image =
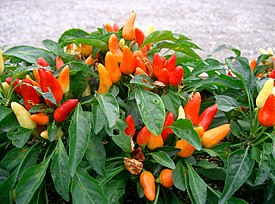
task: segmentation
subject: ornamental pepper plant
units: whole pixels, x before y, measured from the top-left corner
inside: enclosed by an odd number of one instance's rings
[[[239,50],[223,44],[214,53],[225,48],[232,51],[232,56],[226,56],[223,61],[218,61],[213,53],[203,60],[195,51],[202,49],[185,35],[174,33],[168,30],[154,30],[151,26],[147,32],[135,26],[136,13],[132,12],[122,25],[106,23],[95,31],[86,31],[76,28],[65,31],[57,41],[47,39],[42,42],[44,47],[16,46],[0,51],[0,203],[128,203],[186,203],[274,203],[275,161],[274,157],[275,93],[274,84],[275,62],[273,52],[262,52],[257,59],[248,59],[242,56]]]

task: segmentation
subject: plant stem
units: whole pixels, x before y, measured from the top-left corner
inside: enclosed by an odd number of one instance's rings
[[[244,146],[248,144],[247,140],[246,142],[242,142],[237,144],[230,145],[230,148],[238,148],[242,146]]]
[[[157,189],[156,198],[154,202],[154,204],[157,204],[158,203],[158,199],[160,190],[160,185],[157,185]]]
[[[253,144],[255,146],[259,145],[260,144],[266,140],[270,138],[267,134],[266,136],[261,139]]]

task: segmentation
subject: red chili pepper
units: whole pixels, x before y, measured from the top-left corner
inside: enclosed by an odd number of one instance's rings
[[[37,64],[43,67],[46,67],[50,65],[48,63],[44,58],[40,57],[39,59],[38,57]]]
[[[275,98],[274,94],[270,94],[266,101],[264,105],[260,110],[258,114],[258,119],[261,125],[269,127],[275,125]]]
[[[198,126],[202,126],[204,129],[204,131],[208,130],[208,128],[215,116],[218,110],[218,105],[216,104],[213,105],[205,109],[200,115],[198,119],[197,124]]]
[[[269,73],[268,78],[272,78],[275,79],[275,57],[272,58],[273,62],[273,66],[274,66],[273,70]],[[275,85],[275,82],[274,83]]]
[[[137,69],[135,68],[139,67],[145,72],[147,72],[147,69],[141,58],[138,56],[134,56],[134,68]]]
[[[33,85],[31,81],[27,79],[23,79],[20,84],[21,92],[22,90],[22,95],[24,103],[25,108],[28,110],[30,110],[32,106],[37,105],[40,103],[40,98],[38,94],[34,88],[33,89]]]
[[[12,83],[12,88],[17,87],[14,89],[15,93],[16,93],[20,96],[22,96],[22,92],[20,86],[18,85],[20,82],[20,81],[17,77],[14,81],[13,85]],[[6,77],[6,82],[10,85],[12,81],[12,77],[8,77],[7,79]]]
[[[63,66],[64,66],[64,63],[61,57],[59,56],[57,56],[56,59],[56,70],[57,70]]]
[[[119,27],[118,24],[114,23],[113,26],[113,28],[114,32],[118,32],[119,31]]]
[[[191,100],[188,101],[184,108],[185,113],[185,117],[188,119],[190,119],[193,124],[193,125],[197,124],[198,116],[200,110],[201,100],[201,96],[199,92],[195,92],[192,97]]]
[[[145,36],[142,30],[138,28],[135,28],[135,39],[136,37],[135,41],[137,42],[138,46],[139,48],[143,42],[145,38]]]
[[[177,86],[181,83],[184,73],[184,68],[183,70],[182,66],[177,66],[174,70],[170,75],[169,81],[171,85],[176,86]]]
[[[52,92],[56,101],[56,103],[57,105],[62,98],[63,97],[63,93],[62,88],[58,82],[58,81],[51,72],[42,68],[42,69],[37,70],[39,71],[40,81],[41,88],[43,92],[47,92],[50,90],[48,89],[49,87]],[[48,100],[45,100],[45,102],[51,105],[53,104]]]
[[[77,105],[78,103],[78,99],[70,99],[66,101],[63,104],[57,108],[54,113],[54,120],[56,120],[58,122],[62,122],[67,119],[68,115],[72,112]]]
[[[232,72],[229,70],[228,69],[227,75],[229,76],[233,76]]]
[[[135,126],[134,117],[133,119],[132,115],[128,115],[125,120],[126,120],[127,126],[127,128],[125,130],[125,134],[131,136],[132,138],[135,134],[136,129]]]
[[[143,146],[147,144],[149,140],[150,134],[151,134],[149,130],[148,130],[146,126],[144,126],[140,131],[137,136],[136,140],[138,145]]]
[[[170,82],[169,83],[170,75],[170,71],[169,73],[168,69],[164,68],[159,72],[158,78],[158,82],[159,81],[163,82],[166,86],[169,86]]]
[[[161,135],[163,139],[164,140],[168,139],[169,134],[173,134],[173,133],[172,129],[167,127],[168,126],[173,124],[175,120],[174,115],[173,113],[169,112],[166,115],[165,121],[164,123],[164,127],[162,132]]]
[[[168,60],[166,62],[164,66],[166,68],[170,71],[168,72],[173,72],[174,68],[175,70],[176,64],[176,55],[174,54],[172,54]]]
[[[161,56],[157,53],[156,52],[153,56],[153,60],[152,64],[153,72],[155,77],[158,77],[159,73],[163,68],[164,64],[166,60],[165,58],[159,57]]]

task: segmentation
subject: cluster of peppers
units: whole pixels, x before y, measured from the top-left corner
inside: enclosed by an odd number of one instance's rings
[[[9,92],[9,86],[12,86],[12,90],[22,99],[23,103],[22,105],[17,102],[11,102],[11,107],[21,127],[28,129],[36,129],[42,138],[49,139],[49,134],[47,128],[47,126],[52,119],[56,122],[64,122],[78,104],[78,99],[74,99],[62,100],[64,95],[68,94],[70,87],[70,70],[69,66],[63,66],[64,64],[61,58],[57,56],[56,61],[56,69],[63,67],[57,79],[48,67],[49,66],[46,60],[40,57],[37,62],[38,68],[33,70],[33,78],[28,75],[23,79],[8,77],[4,83],[5,90]],[[59,126],[55,139],[56,139],[64,134]],[[32,113],[35,111],[30,111],[34,106],[39,106],[39,109],[34,109],[38,112]],[[52,99],[43,96],[49,93],[53,95]]]

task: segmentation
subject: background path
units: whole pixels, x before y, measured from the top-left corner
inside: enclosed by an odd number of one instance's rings
[[[11,46],[24,44],[42,47],[41,41],[47,38],[57,41],[58,37],[66,30],[72,28],[80,28],[88,31],[92,31],[106,22],[117,22],[121,27],[133,9],[137,12],[137,23],[145,29],[150,23],[154,24],[156,29],[165,29],[180,33],[184,33],[205,50],[202,56],[211,52],[220,45],[225,43],[242,50],[243,55],[247,57],[255,57],[260,47],[264,48],[271,47],[275,50],[275,0],[171,0],[64,0],[60,1],[54,0],[0,0],[0,46],[5,45]]]

